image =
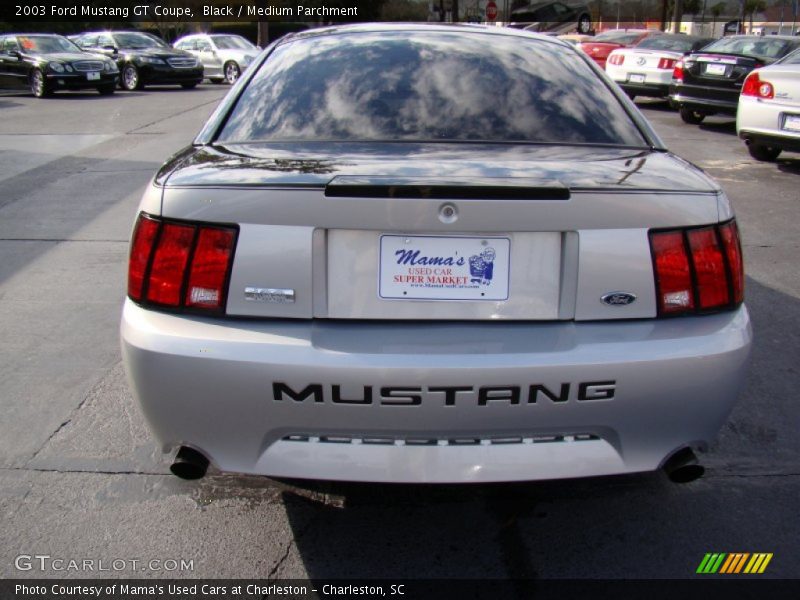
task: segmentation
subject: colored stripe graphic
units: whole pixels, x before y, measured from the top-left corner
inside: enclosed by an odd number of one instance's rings
[[[773,553],[706,553],[696,571],[699,574],[738,574],[742,573],[749,574],[760,574],[765,572],[767,566],[773,557]]]

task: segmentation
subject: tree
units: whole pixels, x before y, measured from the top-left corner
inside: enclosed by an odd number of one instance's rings
[[[712,37],[716,37],[716,31],[715,33],[716,23],[722,14],[726,9],[726,2],[719,2],[710,7],[710,11],[713,19],[712,24]]]
[[[745,0],[744,7],[744,13],[749,16],[749,32],[752,33],[753,27],[753,17],[756,12],[763,12],[766,8],[766,2],[763,0]]]

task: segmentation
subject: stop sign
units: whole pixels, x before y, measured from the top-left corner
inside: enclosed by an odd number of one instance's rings
[[[486,4],[485,11],[487,20],[492,21],[496,19],[498,13],[497,6],[495,2],[491,0]]]

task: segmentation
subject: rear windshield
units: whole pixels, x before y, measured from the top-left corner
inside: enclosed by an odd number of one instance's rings
[[[696,38],[689,38],[685,36],[669,36],[661,35],[649,37],[645,39],[637,45],[637,48],[668,51],[685,53],[691,51],[695,46],[702,47],[704,41],[706,44],[712,40],[704,40]]]
[[[574,49],[549,41],[481,34],[401,31],[393,32],[336,34],[295,40],[278,46],[241,95],[217,141],[225,143],[256,141],[462,141],[604,144],[643,147],[647,143],[616,97]]]
[[[791,54],[787,55],[784,59],[782,59],[780,64],[800,64],[800,50],[794,50]]]
[[[747,55],[768,58],[777,58],[784,55],[787,50],[789,45],[788,41],[777,39],[771,39],[759,36],[754,37],[724,38],[716,41],[702,49],[705,51],[711,51],[719,53],[730,53]]]

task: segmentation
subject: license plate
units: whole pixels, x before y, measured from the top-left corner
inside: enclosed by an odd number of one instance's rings
[[[510,239],[501,237],[409,236],[393,235],[382,235],[380,239],[379,278],[379,297],[389,299],[494,301],[509,299]]]
[[[786,115],[784,120],[783,127],[784,130],[795,131],[800,131],[800,115]]]
[[[645,81],[645,75],[643,74],[630,74],[629,77],[629,82],[634,83],[644,83]]]
[[[87,72],[86,75],[87,80],[99,80],[100,78],[100,73],[98,72]]]
[[[707,63],[705,69],[705,73],[711,75],[725,75],[727,69],[727,65],[721,64]]]

